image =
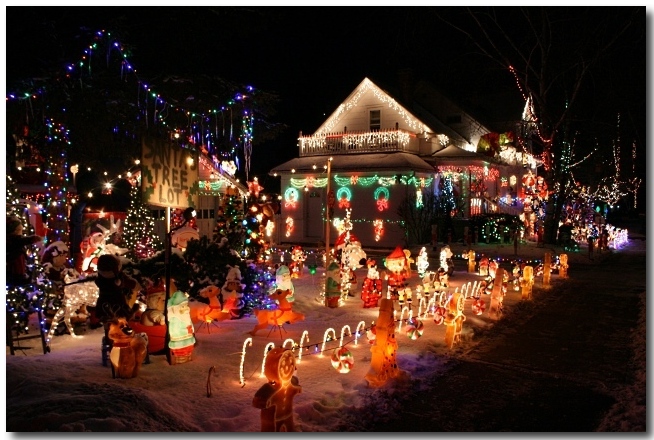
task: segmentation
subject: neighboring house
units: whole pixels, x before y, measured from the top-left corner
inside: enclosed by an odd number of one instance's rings
[[[281,210],[280,229],[281,242],[314,245],[326,241],[326,220],[345,219],[347,209],[351,209],[352,231],[365,247],[393,247],[407,243],[404,224],[397,212],[399,206],[408,196],[418,201],[427,190],[439,195],[447,181],[449,189],[464,202],[464,210],[457,215],[467,218],[477,213],[502,211],[516,213],[516,209],[500,201],[512,192],[509,182],[517,182],[523,172],[522,156],[506,148],[502,152],[505,163],[485,155],[473,152],[488,136],[491,131],[424,82],[413,90],[413,95],[421,97],[404,106],[366,77],[313,135],[299,137],[299,157],[273,168],[269,174],[281,176]],[[336,240],[339,233],[333,226],[329,234],[330,244]]]

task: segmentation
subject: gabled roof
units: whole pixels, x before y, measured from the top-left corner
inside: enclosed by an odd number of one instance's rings
[[[414,132],[418,133],[427,132],[434,132],[431,128],[400,104],[391,96],[366,77],[315,132],[314,134],[319,134],[323,132],[332,132],[334,127],[338,125],[338,122],[354,108],[356,107],[362,96],[369,92],[373,94],[378,99],[380,104],[395,109],[399,114],[403,116],[404,120]]]
[[[392,172],[413,171],[419,173],[434,173],[434,167],[416,155],[402,152],[395,153],[370,153],[324,156],[315,156],[295,158],[272,169],[269,174],[289,174],[293,168],[296,173],[321,173],[330,156],[332,158],[331,173],[346,172]]]

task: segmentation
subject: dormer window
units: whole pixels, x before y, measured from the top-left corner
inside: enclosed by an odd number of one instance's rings
[[[381,110],[370,110],[369,113],[369,123],[370,131],[379,131],[381,128]]]

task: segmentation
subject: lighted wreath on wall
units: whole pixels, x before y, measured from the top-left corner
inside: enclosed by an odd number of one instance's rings
[[[284,194],[285,206],[287,208],[296,208],[298,199],[299,199],[299,193],[296,189],[291,187],[286,190]]]
[[[377,202],[377,208],[380,212],[388,209],[389,190],[385,187],[378,187],[374,193],[374,198]]]
[[[337,198],[339,202],[339,208],[344,209],[349,209],[350,207],[350,203],[352,196],[352,194],[349,188],[345,187],[341,187],[337,192]]]

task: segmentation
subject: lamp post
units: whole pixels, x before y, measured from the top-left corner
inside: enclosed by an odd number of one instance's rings
[[[326,214],[326,231],[325,236],[326,256],[325,270],[331,262],[330,259],[329,244],[330,246],[330,203],[331,181],[331,165],[332,157],[329,157],[327,164],[327,185],[326,189],[327,193]]]
[[[172,229],[171,228],[171,207],[166,207],[166,222],[167,228],[165,244],[165,289],[166,297],[164,311],[165,322],[166,326],[165,343],[166,357],[169,364],[171,364],[171,356],[169,346],[170,338],[168,314],[168,302],[170,298],[171,270],[170,260],[172,244],[172,233],[184,227],[190,220],[196,216],[196,212],[194,208],[190,207],[185,210],[183,214],[184,220],[182,224]]]

